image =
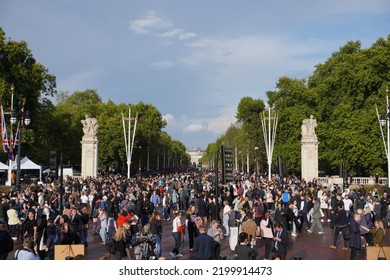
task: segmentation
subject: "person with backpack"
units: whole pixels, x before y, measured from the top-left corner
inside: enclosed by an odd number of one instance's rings
[[[54,253],[55,245],[58,245],[60,242],[60,233],[57,227],[54,223],[52,218],[49,218],[47,221],[46,235],[44,240],[46,240],[45,245],[46,245],[45,252],[45,258],[49,260],[54,260]]]
[[[37,248],[33,249],[31,249],[33,244],[30,238],[29,237],[25,237],[23,241],[23,247],[15,252],[15,259],[18,260],[40,260],[40,257],[38,256],[38,252]]]

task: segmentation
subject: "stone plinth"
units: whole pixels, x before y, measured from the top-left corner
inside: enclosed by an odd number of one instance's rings
[[[317,141],[317,137],[315,133],[315,127],[317,126],[316,121],[311,115],[309,119],[303,120],[302,124],[301,157],[301,178],[309,181],[313,179],[318,177],[318,146],[319,142]]]
[[[86,119],[81,121],[83,126],[84,135],[81,142],[82,146],[81,173],[82,177],[96,177],[98,168],[98,143],[97,136],[98,126],[97,122],[95,118],[90,118],[86,115]]]

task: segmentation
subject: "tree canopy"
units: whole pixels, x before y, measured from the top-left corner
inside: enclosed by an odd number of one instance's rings
[[[31,125],[24,127],[22,143],[23,143],[22,156],[27,155],[39,164],[47,165],[49,161],[49,151],[57,149],[63,153],[63,164],[80,165],[81,159],[81,141],[83,134],[81,121],[86,115],[96,118],[99,124],[98,137],[98,159],[100,168],[121,171],[126,163],[126,155],[122,122],[122,113],[126,114],[129,108],[134,112],[138,113],[138,122],[134,146],[133,169],[142,170],[168,167],[189,165],[190,159],[183,144],[176,140],[172,140],[170,136],[161,130],[166,126],[166,122],[155,106],[141,102],[137,104],[116,104],[109,99],[105,104],[96,90],[92,89],[71,93],[63,92],[57,93],[55,76],[50,74],[46,68],[35,60],[26,42],[18,42],[7,38],[4,31],[0,28],[0,100],[6,111],[11,107],[11,96],[14,92],[13,103],[17,110],[21,108],[21,104],[25,103],[25,110],[29,110],[31,114]],[[2,153],[0,158],[3,162],[7,159],[7,155]]]
[[[300,176],[301,160],[301,129],[302,121],[312,115],[317,119],[317,125],[316,132],[319,143],[319,169],[324,171],[328,174],[338,174],[339,163],[344,163],[346,169],[354,175],[367,176],[376,174],[385,175],[387,160],[384,150],[376,112],[376,107],[381,112],[386,112],[386,89],[390,87],[390,35],[386,38],[380,38],[370,47],[362,50],[360,41],[348,42],[323,63],[317,65],[312,75],[304,79],[281,77],[276,84],[276,90],[266,92],[268,102],[275,110],[279,118],[278,123],[273,162],[276,162],[276,157],[280,155],[283,159],[285,172],[294,173]],[[234,133],[237,137],[227,136],[232,134],[232,126],[228,129],[222,138],[237,139],[235,143],[230,142],[231,146],[249,145],[251,150],[257,143],[261,143],[260,147],[262,154],[263,166],[265,166],[264,145],[262,132],[260,127],[259,116],[264,110],[264,101],[243,96],[237,108],[237,129]],[[251,170],[254,171],[254,161],[251,159]],[[206,157],[211,157],[206,150]],[[256,156],[251,154],[252,159]]]

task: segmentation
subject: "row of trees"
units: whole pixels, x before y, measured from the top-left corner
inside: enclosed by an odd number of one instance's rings
[[[104,103],[96,91],[91,89],[79,92],[69,93],[57,93],[55,76],[51,75],[46,68],[35,60],[26,42],[18,42],[7,38],[4,31],[0,27],[0,100],[6,112],[11,106],[11,86],[14,86],[14,108],[20,108],[22,103],[25,102],[25,109],[30,111],[32,123],[23,129],[23,146],[22,153],[42,165],[48,165],[50,150],[58,149],[62,151],[64,164],[80,165],[81,159],[81,141],[83,134],[81,121],[87,115],[96,118],[99,124],[98,138],[99,144],[98,148],[99,166],[103,169],[112,168],[121,172],[126,165],[126,155],[122,122],[122,112],[126,115],[129,109],[133,112],[138,112],[138,121],[132,161],[132,172],[141,168],[145,170],[147,165],[152,169],[167,167],[190,165],[190,159],[185,147],[181,142],[174,140],[162,129],[166,126],[166,122],[159,111],[152,104],[145,104],[141,102],[137,104],[116,104],[110,100]],[[1,161],[6,161],[7,155],[3,152],[0,156]],[[52,100],[56,100],[55,105]]]
[[[284,173],[294,173],[300,177],[301,159],[301,129],[302,121],[312,115],[317,119],[317,125],[316,132],[319,143],[319,169],[324,171],[328,174],[338,174],[339,163],[344,163],[346,170],[355,176],[386,175],[387,160],[381,136],[376,111],[376,107],[381,112],[386,112],[386,89],[390,87],[390,35],[386,38],[379,38],[370,48],[362,49],[360,41],[348,42],[323,63],[317,65],[312,75],[306,79],[295,79],[287,77],[281,77],[276,84],[276,90],[266,92],[268,101],[246,97],[242,98],[237,109],[237,123],[230,126],[224,135],[219,138],[215,143],[209,144],[203,159],[204,162],[212,162],[219,145],[235,147],[243,154],[250,154],[250,171],[255,171],[256,160],[260,159],[259,165],[261,171],[265,171],[267,167],[264,140],[261,125],[261,118],[266,107],[266,103],[271,104],[279,118],[273,161],[275,164],[277,156],[282,156]],[[255,147],[259,147],[258,154],[255,153]]]

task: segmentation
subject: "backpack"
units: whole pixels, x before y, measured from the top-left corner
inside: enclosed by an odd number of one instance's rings
[[[43,210],[42,208],[38,208],[36,212],[36,217],[37,225],[39,229],[43,229],[45,227],[46,217],[42,217],[44,216],[43,214]]]
[[[1,251],[8,253],[12,251],[13,251],[14,246],[14,242],[10,235],[8,233],[4,233],[2,236],[4,237],[1,239],[0,240],[0,246],[3,246],[3,250]]]
[[[53,227],[52,232],[51,230],[51,234],[52,240],[54,245],[58,245],[60,243],[61,237],[60,232],[57,227]]]
[[[116,249],[116,244],[114,239],[112,238],[110,238],[106,240],[106,246],[110,254],[114,255],[115,254],[117,250]]]

